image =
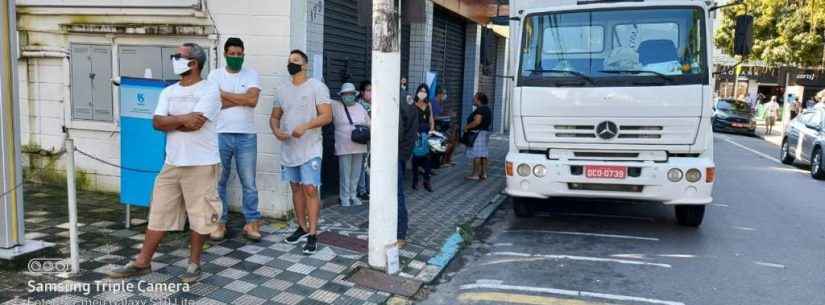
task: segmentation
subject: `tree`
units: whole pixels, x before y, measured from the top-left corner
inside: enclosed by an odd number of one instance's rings
[[[725,54],[732,55],[733,51],[733,36],[735,28],[735,17],[744,14],[750,14],[754,16],[754,44],[753,51],[749,59],[761,60],[772,66],[783,65],[812,66],[825,65],[823,51],[825,47],[825,0],[745,0],[743,5],[730,7],[723,9],[715,35],[715,43]]]

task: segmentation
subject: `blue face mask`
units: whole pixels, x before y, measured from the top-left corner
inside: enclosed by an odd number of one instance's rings
[[[342,97],[342,101],[346,106],[350,106],[354,105],[356,101],[356,97],[353,95],[345,95],[343,96]]]

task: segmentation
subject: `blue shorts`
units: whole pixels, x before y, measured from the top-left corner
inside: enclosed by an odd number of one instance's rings
[[[304,185],[313,185],[320,189],[321,183],[321,158],[315,158],[299,166],[291,167],[282,166],[281,171],[281,180],[286,182],[297,183]]]

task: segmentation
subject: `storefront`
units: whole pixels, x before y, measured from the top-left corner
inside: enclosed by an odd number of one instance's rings
[[[716,75],[717,79],[716,86],[716,90],[718,97],[727,98],[740,98],[750,96],[758,96],[763,99],[767,99],[772,96],[776,96],[781,99],[784,93],[784,88],[786,80],[786,69],[782,68],[773,68],[758,66],[750,66],[742,67],[739,72],[739,77],[734,82],[735,77],[735,68],[727,66],[718,66]]]

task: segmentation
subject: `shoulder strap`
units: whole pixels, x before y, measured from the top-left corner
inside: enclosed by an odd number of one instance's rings
[[[344,109],[347,116],[348,120],[351,125],[355,125],[354,124],[351,117],[350,113],[349,113],[347,105],[342,102],[342,105]]]

